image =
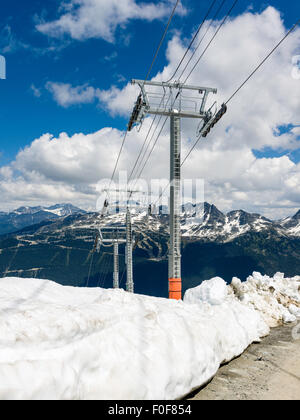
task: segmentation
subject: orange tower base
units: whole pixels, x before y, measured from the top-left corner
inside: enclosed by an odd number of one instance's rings
[[[182,298],[182,282],[181,278],[170,278],[169,281],[169,299],[181,300]]]

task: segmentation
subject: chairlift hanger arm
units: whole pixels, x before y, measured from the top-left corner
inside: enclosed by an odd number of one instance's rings
[[[198,137],[207,137],[207,136],[211,130],[219,121],[224,115],[227,111],[227,109],[228,109],[226,104],[222,104],[222,105],[219,111],[215,114],[209,118],[209,114],[208,113],[208,117],[205,121],[204,119],[204,123],[201,129],[199,130]]]

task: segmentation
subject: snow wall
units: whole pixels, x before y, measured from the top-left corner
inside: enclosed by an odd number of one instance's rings
[[[269,333],[269,328],[285,322],[294,322],[300,315],[300,277],[286,278],[279,272],[272,278],[254,272],[244,284],[236,277],[228,287],[222,279],[217,277],[204,282],[199,286],[186,292],[183,302],[126,293],[122,290],[86,289],[61,286],[51,281],[34,279],[8,278],[0,279],[0,399],[113,399],[120,400],[139,399],[178,399],[209,381],[215,374],[222,363],[227,362],[239,355],[251,344]]]

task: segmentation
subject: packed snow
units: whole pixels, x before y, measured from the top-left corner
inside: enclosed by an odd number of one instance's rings
[[[282,322],[292,322],[300,316],[300,277],[286,278],[280,272],[272,278],[253,273],[244,284],[235,278],[229,286],[219,277],[204,282],[199,286],[186,292],[183,302],[132,294],[120,290],[86,289],[61,286],[51,281],[34,279],[8,278],[0,279],[0,399],[114,399],[119,400],[141,399],[177,399],[209,381],[216,373],[220,365],[239,355],[253,342],[268,334],[269,328]]]
[[[254,272],[253,275],[248,277],[247,282],[241,282],[238,278],[233,278],[231,286],[235,293],[242,302],[258,311],[269,326],[274,327],[278,325],[282,322],[295,322],[300,315],[300,275],[293,278],[285,278],[283,273],[276,273],[274,277],[262,276],[260,273]]]

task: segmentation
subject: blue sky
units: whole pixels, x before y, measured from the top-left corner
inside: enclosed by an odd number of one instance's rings
[[[0,25],[1,31],[1,52],[7,59],[7,81],[0,81],[2,98],[0,112],[1,159],[0,164],[5,164],[14,158],[19,149],[48,131],[54,135],[64,131],[71,135],[77,132],[89,133],[110,125],[123,129],[126,123],[125,119],[113,118],[104,110],[96,106],[95,103],[63,109],[55,103],[49,92],[44,92],[45,83],[50,80],[79,85],[89,83],[102,89],[107,89],[112,85],[122,86],[132,78],[144,78],[167,18],[149,23],[133,21],[124,29],[117,29],[122,40],[116,44],[100,39],[93,39],[84,41],[56,40],[50,39],[36,30],[37,19],[42,17],[47,20],[56,19],[59,2],[54,0],[26,0],[26,7],[22,0],[12,0],[2,4]],[[187,17],[176,16],[171,29],[180,29],[186,37],[190,36],[191,30],[196,27],[208,8],[210,1],[186,0],[182,3],[189,9]],[[300,11],[299,2],[294,1],[272,0],[271,2],[257,1],[250,2],[254,11],[261,11],[270,3],[281,11],[287,27],[291,27]],[[241,0],[232,14],[236,15],[246,10],[250,3]],[[162,68],[166,63],[163,51],[159,56],[153,72]],[[31,85],[44,91],[41,97],[34,97]],[[129,32],[130,36],[129,46],[127,45],[126,36]],[[53,51],[47,51],[52,45]],[[299,162],[299,152],[296,156]],[[168,38],[172,36],[171,30]]]
[[[104,92],[114,86],[122,90],[131,78],[144,78],[151,61],[174,2],[168,2],[167,12],[160,18],[130,19],[116,26],[111,39],[104,39],[99,36],[82,36],[77,39],[66,32],[57,38],[49,32],[38,30],[40,24],[55,21],[68,11],[60,8],[61,2],[54,0],[29,0],[25,1],[12,0],[2,4],[0,23],[0,53],[5,56],[7,63],[7,80],[0,80],[1,97],[0,114],[0,167],[7,166],[15,159],[19,151],[46,133],[50,133],[56,138],[65,131],[70,137],[76,133],[90,134],[109,126],[123,131],[127,123],[126,116],[108,112],[106,105],[96,100],[88,100],[84,103],[64,106],[57,101],[47,84],[51,82],[79,86],[91,86]],[[161,71],[170,63],[165,52],[169,43],[178,32],[181,40],[188,40],[208,9],[211,0],[182,0],[185,13],[176,14],[167,38],[153,69],[152,76]],[[300,4],[296,1],[273,0],[269,2],[255,0],[250,3],[240,0],[232,14],[233,18],[249,10],[253,13],[261,13],[270,5],[280,11],[285,27],[289,28],[300,16]],[[267,145],[259,150],[252,146],[253,154],[258,158],[269,158],[287,156],[294,164],[300,161],[299,149],[271,148]],[[136,4],[152,4],[152,0],[136,0]],[[231,84],[233,90],[242,79],[234,79]],[[233,1],[227,0],[223,11],[228,10]],[[286,133],[291,127],[281,128],[281,134]],[[65,4],[70,4],[72,0],[67,0]],[[294,119],[288,123],[298,123]],[[163,2],[156,1],[155,6]],[[253,64],[257,62],[253,56]]]

